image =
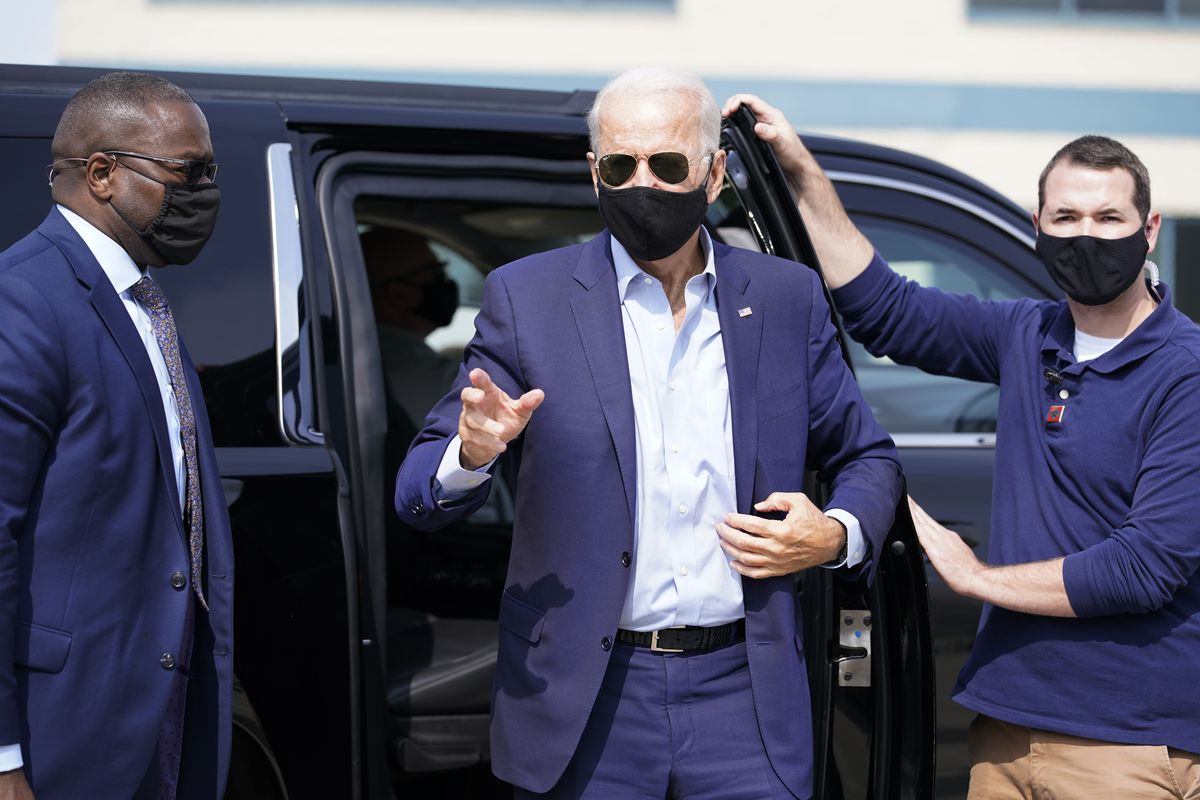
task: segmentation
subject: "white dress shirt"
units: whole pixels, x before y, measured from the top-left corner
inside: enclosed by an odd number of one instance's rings
[[[704,271],[688,280],[685,290],[686,318],[676,335],[672,312],[661,282],[644,272],[614,238],[612,244],[635,417],[638,477],[631,582],[619,623],[622,629],[648,631],[678,625],[715,626],[744,617],[741,576],[731,568],[714,527],[736,506],[730,394],[716,299],[715,264],[707,231],[700,229],[706,263]],[[475,471],[462,470],[459,463],[460,441],[457,436],[451,441],[437,473],[438,497],[449,501],[480,485],[490,464]],[[837,566],[858,564],[866,553],[858,519],[839,508],[825,512],[847,526],[847,560]]]
[[[117,242],[108,237],[84,219],[63,206],[58,205],[57,209],[80,236],[105,273],[129,314],[145,347],[154,370],[164,408],[170,438],[176,482],[182,512],[186,474],[183,451],[179,430],[179,413],[166,364],[154,334],[149,314],[132,296],[130,288],[145,275]],[[20,744],[0,745],[0,772],[13,770],[23,766]]]
[[[60,205],[58,209],[83,240],[107,276],[129,315],[149,356],[163,404],[172,451],[173,464],[181,511],[184,507],[186,471],[179,427],[179,411],[166,363],[154,333],[152,321],[148,312],[132,295],[131,289],[145,274],[133,261],[119,244],[72,211]]]

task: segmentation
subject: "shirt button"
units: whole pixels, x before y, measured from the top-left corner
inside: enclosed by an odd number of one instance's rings
[[[687,513],[688,509],[687,504],[680,504],[678,508],[679,514],[683,515]]]
[[[647,276],[643,276],[643,282],[646,284],[650,284],[653,282],[651,278]]]
[[[177,590],[182,590],[186,585],[186,579],[182,572],[176,571],[170,577],[170,585]]]
[[[1059,393],[1059,397],[1064,400],[1068,399],[1070,395],[1069,391],[1065,389],[1061,389]]]
[[[627,551],[622,553],[621,558],[621,562],[624,567],[628,568],[631,564],[631,554]]]
[[[682,566],[680,570],[680,574],[683,576],[687,576],[689,574],[688,570],[686,566]]]
[[[678,386],[677,382],[672,380],[669,384],[669,389],[672,391],[676,391]]]
[[[665,329],[665,323],[660,321],[656,325],[657,329],[661,331]]]
[[[170,653],[163,653],[160,658],[160,665],[167,670],[173,670],[176,665],[176,660],[174,655]]]
[[[673,444],[671,447],[672,452],[676,454],[680,452],[680,448],[677,444]]]
[[[612,640],[606,636],[601,639],[601,646],[604,651],[608,651],[611,650],[612,644]]]

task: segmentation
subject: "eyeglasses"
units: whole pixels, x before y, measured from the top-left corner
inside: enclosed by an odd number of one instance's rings
[[[214,182],[219,170],[219,164],[206,161],[157,156],[127,151],[110,150],[102,152],[115,160],[118,156],[158,162],[169,165],[173,169],[181,173],[186,183],[190,185],[197,185],[205,181]],[[78,162],[74,165],[87,163],[88,158],[64,158],[56,161],[47,168],[51,171],[49,176],[51,183],[55,172],[62,168],[58,166],[64,162]]]
[[[660,152],[647,156],[638,156],[622,153],[611,153],[600,157],[597,162],[597,170],[600,178],[604,183],[614,187],[620,186],[629,181],[636,171],[639,161],[645,160],[652,173],[663,182],[674,185],[681,183],[688,178],[691,163],[707,158],[711,159],[714,154],[710,153],[694,159],[688,159],[686,155],[678,152]]]

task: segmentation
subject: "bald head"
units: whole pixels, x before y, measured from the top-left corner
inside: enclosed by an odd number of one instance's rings
[[[151,123],[151,108],[179,103],[194,104],[192,96],[171,82],[152,74],[133,72],[112,72],[95,79],[79,90],[68,103],[59,122],[52,144],[52,159],[85,158],[92,153],[126,148],[130,139],[136,136]]]

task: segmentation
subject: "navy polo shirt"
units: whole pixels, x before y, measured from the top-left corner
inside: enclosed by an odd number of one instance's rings
[[[833,293],[849,334],[873,353],[932,372],[1000,385],[989,564],[1017,564],[1064,557],[1064,580],[1076,620],[1017,613],[985,604],[974,646],[954,690],[955,699],[968,708],[1015,724],[1118,743],[1164,745],[1200,753],[1200,327],[1172,307],[1165,285],[1158,288],[1164,300],[1138,328],[1105,355],[1079,364],[1073,359],[1074,323],[1066,301],[987,301],[922,287],[893,272],[877,254],[863,275]],[[1061,384],[1047,380],[1047,368],[1061,374]]]

